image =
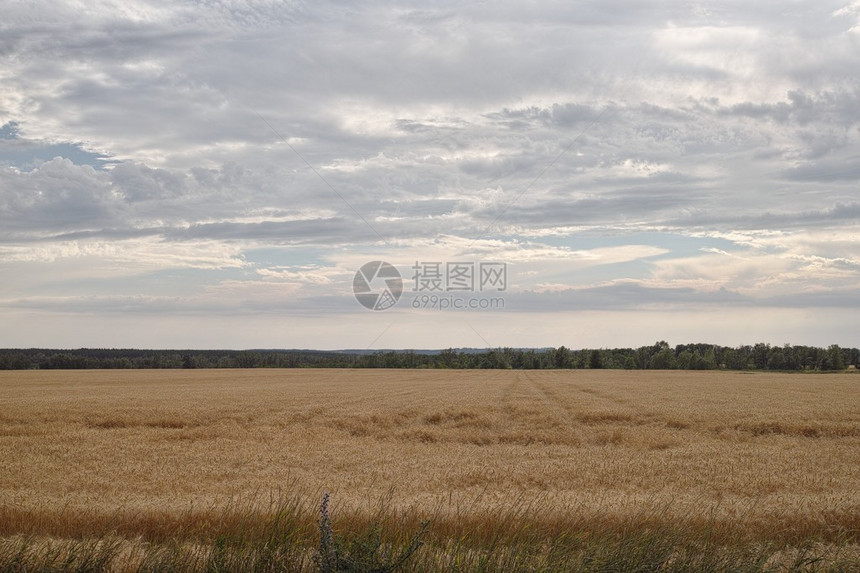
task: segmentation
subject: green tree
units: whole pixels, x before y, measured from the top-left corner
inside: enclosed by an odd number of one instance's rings
[[[703,358],[705,369],[715,369],[718,367],[718,363],[715,350],[713,346],[705,351]]]
[[[756,343],[752,350],[752,355],[753,367],[756,369],[765,369],[767,366],[770,350],[769,344],[763,343]]]
[[[844,357],[842,350],[838,345],[832,345],[828,347],[827,352],[831,365],[831,369],[836,370],[842,370],[846,368]]]
[[[589,357],[588,367],[592,369],[600,369],[604,368],[603,360],[602,360],[600,351],[596,349],[591,350]]]
[[[707,366],[705,361],[699,351],[694,351],[690,363],[690,369],[695,370],[706,370]]]
[[[785,369],[786,365],[785,355],[783,349],[775,347],[770,350],[767,362],[767,368],[771,370],[780,370]]]
[[[457,366],[457,362],[458,358],[456,352],[452,348],[448,348],[441,351],[439,356],[439,360],[443,368],[454,368]]]
[[[667,346],[651,357],[649,368],[654,369],[673,369],[677,367],[675,354],[671,348]]]
[[[570,352],[565,346],[561,346],[553,351],[553,355],[552,359],[554,367],[559,369],[566,368],[570,368],[571,364],[571,357]]]
[[[261,367],[263,360],[262,355],[256,352],[246,351],[242,351],[237,354],[236,359],[236,365],[240,368],[252,368]]]

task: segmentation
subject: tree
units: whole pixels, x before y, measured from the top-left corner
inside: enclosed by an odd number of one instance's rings
[[[570,352],[565,346],[559,346],[553,353],[553,366],[560,369],[563,368],[569,368],[571,361]]]
[[[455,368],[457,361],[457,354],[452,348],[448,348],[441,351],[439,355],[439,361],[440,365],[444,368]]]
[[[603,361],[599,350],[593,349],[590,354],[588,364],[590,369],[600,369],[604,368]]]
[[[844,357],[842,350],[838,345],[832,345],[828,347],[827,352],[829,356],[831,364],[831,368],[835,370],[842,370],[846,368]]]
[[[769,344],[763,343],[756,343],[752,350],[752,355],[753,367],[756,369],[765,369],[767,366],[770,350]]]
[[[635,352],[635,362],[636,368],[641,369],[648,369],[651,355],[650,347],[643,347],[638,348]]]
[[[248,351],[242,351],[237,354],[236,359],[236,363],[239,368],[252,368],[261,367],[264,358],[259,353]]]
[[[786,362],[785,357],[783,349],[775,347],[770,350],[769,356],[767,362],[767,368],[771,370],[781,370],[786,368]]]
[[[717,369],[718,365],[716,354],[714,347],[712,346],[706,350],[703,358],[704,364],[705,369]]]
[[[651,360],[649,366],[650,369],[672,369],[676,368],[676,359],[673,350],[666,345],[664,348],[651,357]]]
[[[693,353],[688,350],[683,350],[677,355],[676,360],[676,365],[678,369],[685,370],[690,369],[693,357]]]

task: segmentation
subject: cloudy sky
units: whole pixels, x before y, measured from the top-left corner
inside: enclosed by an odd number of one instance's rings
[[[41,1],[5,2],[0,10],[0,347],[415,348],[522,346],[612,347],[684,342],[860,345],[860,1],[717,1],[645,0],[471,2],[210,0]],[[388,310],[366,310],[353,295],[357,270],[375,259],[389,262],[402,274],[403,296]],[[505,265],[505,290],[447,291],[448,273],[457,263]],[[492,298],[504,309],[423,309],[433,296],[474,304]],[[439,293],[415,278],[429,275],[435,262],[445,276]],[[373,278],[370,292],[382,292],[387,282]]]

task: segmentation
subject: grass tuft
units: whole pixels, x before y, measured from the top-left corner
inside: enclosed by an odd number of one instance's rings
[[[585,516],[572,511],[544,520],[551,508],[547,503],[520,498],[506,505],[488,506],[479,499],[468,505],[449,507],[441,503],[428,521],[415,509],[395,509],[390,496],[381,500],[374,510],[342,508],[337,532],[330,511],[330,496],[326,494],[316,512],[296,497],[273,497],[267,507],[261,508],[259,501],[236,502],[218,512],[213,509],[197,527],[186,521],[168,537],[148,539],[141,535],[122,535],[120,529],[78,538],[18,534],[0,538],[0,572],[187,572],[191,573],[288,571],[330,573],[458,572],[555,571],[588,572],[695,572],[730,571],[745,573],[860,572],[860,547],[855,536],[845,535],[827,541],[810,538],[794,543],[752,539],[713,519],[693,517],[681,519],[667,507],[643,508],[637,515],[619,518],[610,514]]]

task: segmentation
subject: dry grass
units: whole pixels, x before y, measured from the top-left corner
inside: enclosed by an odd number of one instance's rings
[[[36,535],[63,538],[117,535],[129,540],[206,539],[255,528],[253,515],[269,512],[270,496],[293,504],[291,530],[299,544],[313,544],[314,508],[323,491],[333,491],[334,513],[359,528],[386,498],[388,511],[414,525],[431,516],[435,542],[469,536],[475,548],[512,535],[525,526],[540,539],[566,531],[620,532],[665,527],[705,531],[714,539],[801,544],[809,542],[854,543],[860,541],[860,387],[856,375],[796,375],[717,372],[284,370],[219,370],[211,371],[77,371],[0,372],[0,536]]]

